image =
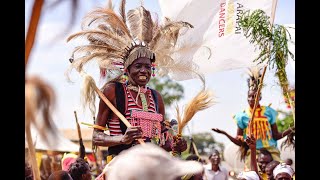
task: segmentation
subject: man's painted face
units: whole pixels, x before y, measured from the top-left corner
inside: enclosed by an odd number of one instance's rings
[[[152,68],[150,59],[143,57],[141,57],[137,59],[128,67],[128,73],[129,81],[134,85],[144,86],[149,82],[151,75],[151,68]]]

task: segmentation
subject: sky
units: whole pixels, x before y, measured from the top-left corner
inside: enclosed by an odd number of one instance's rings
[[[47,0],[39,24],[36,40],[27,65],[27,76],[39,76],[52,86],[56,94],[57,102],[53,114],[53,118],[58,128],[62,129],[67,128],[76,129],[75,117],[73,111],[77,111],[78,119],[80,122],[93,123],[92,117],[88,110],[83,110],[80,101],[80,89],[82,86],[82,78],[75,72],[71,74],[72,83],[68,82],[64,73],[68,69],[70,55],[73,49],[76,44],[66,43],[66,38],[71,34],[79,31],[81,18],[89,11],[93,8],[106,5],[107,0],[86,0],[80,1],[80,5],[74,26],[70,27],[69,23],[70,15],[70,1],[65,1],[54,7],[48,9],[47,3],[52,1]],[[233,136],[236,136],[236,125],[232,118],[233,115],[247,107],[246,92],[247,94],[246,72],[246,68],[232,70],[212,73],[205,76],[206,80],[207,88],[213,92],[216,103],[211,107],[197,113],[188,125],[188,129],[185,129],[184,134],[189,135],[191,133],[208,132],[212,134],[215,140],[224,144],[228,144],[231,142],[224,136],[213,132],[211,128],[219,128],[224,130]],[[287,110],[278,82],[274,75],[274,70],[267,69],[264,80],[266,85],[262,91],[262,96],[261,104],[266,105],[272,103],[271,107],[278,109]],[[278,0],[274,24],[295,24],[295,0]],[[201,89],[200,80],[194,79],[177,82],[183,85],[185,91],[184,98],[178,102],[180,107],[187,103]],[[144,6],[151,12],[157,12],[161,18],[160,6],[156,0],[144,0]],[[31,13],[33,0],[25,0],[25,29],[27,32],[27,27]],[[290,85],[294,86],[295,76],[294,63],[289,62],[287,69],[288,77]],[[135,7],[140,4],[140,0],[128,0],[126,6],[127,10]],[[98,74],[92,71],[92,75],[100,88],[103,84],[99,81]],[[170,107],[165,110],[173,119],[175,114],[171,111],[172,107]],[[113,2],[118,8],[119,0]],[[64,35],[58,36],[64,30]],[[81,129],[88,127],[81,125]],[[96,105],[98,109],[98,100]]]

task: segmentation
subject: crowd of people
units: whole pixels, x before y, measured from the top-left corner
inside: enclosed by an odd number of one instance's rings
[[[98,111],[93,133],[92,142],[93,146],[104,146],[108,147],[107,163],[99,176],[93,176],[88,162],[82,157],[72,157],[66,162],[62,163],[61,169],[51,173],[48,179],[75,180],[90,180],[94,178],[106,180],[124,180],[128,179],[151,180],[229,180],[230,176],[226,168],[221,165],[221,156],[219,150],[213,149],[208,159],[208,163],[204,163],[198,155],[191,155],[184,159],[179,155],[187,149],[187,142],[183,137],[172,134],[171,125],[165,119],[165,105],[161,94],[147,85],[150,80],[155,74],[155,68],[161,68],[168,65],[163,63],[171,58],[172,52],[167,50],[174,48],[181,28],[188,28],[189,24],[185,22],[171,22],[169,19],[166,25],[152,29],[155,25],[151,18],[150,12],[141,6],[128,12],[128,20],[132,26],[127,27],[124,15],[120,18],[109,8],[102,8],[92,11],[84,18],[83,31],[71,36],[69,40],[84,34],[90,44],[77,47],[71,58],[71,67],[83,74],[83,65],[94,59],[98,60],[102,76],[115,70],[122,73],[106,83],[101,89],[103,95],[100,99]],[[283,180],[290,180],[294,178],[294,171],[291,166],[280,159],[280,152],[277,147],[278,140],[294,132],[294,127],[279,133],[276,123],[277,112],[272,107],[259,105],[261,94],[256,106],[256,97],[258,96],[259,76],[252,75],[248,81],[249,88],[248,93],[248,109],[237,113],[234,117],[237,123],[237,135],[233,137],[224,131],[217,128],[211,129],[216,132],[224,134],[234,143],[240,147],[245,165],[245,169],[237,175],[237,179],[256,180],[268,179]],[[32,179],[32,172],[26,162],[26,179]],[[86,51],[85,55],[77,56],[78,51]],[[103,96],[109,100],[110,104],[106,103]],[[136,30],[140,28],[152,28],[144,30]],[[105,133],[104,127],[107,127],[109,132]]]

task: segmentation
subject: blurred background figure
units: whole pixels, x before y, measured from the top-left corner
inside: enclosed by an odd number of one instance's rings
[[[288,159],[284,159],[286,160],[284,161],[287,165],[292,166],[293,162],[294,161],[290,158],[286,158]]]
[[[60,171],[56,171],[51,174],[48,179],[49,180],[73,180],[69,173],[68,172],[63,170],[58,170]]]
[[[228,173],[227,169],[221,166],[221,160],[220,153],[218,150],[214,149],[212,150],[214,151],[210,154],[209,159],[209,161],[211,162],[206,165],[204,165],[205,170],[204,173],[204,179],[209,180],[228,180]]]
[[[275,179],[276,180],[292,180],[292,179],[294,175],[294,171],[291,166],[290,166],[285,163],[281,163],[275,167],[273,171],[273,175]]]
[[[125,180],[129,179],[150,180],[150,179],[155,180],[176,180],[181,179],[182,176],[189,174],[197,174],[202,172],[203,168],[202,164],[196,161],[189,160],[191,161],[182,160],[178,158],[171,156],[169,152],[166,151],[160,147],[151,143],[147,143],[141,145],[139,144],[129,149],[122,152],[112,160],[106,169],[107,179],[110,180]]]
[[[274,180],[273,171],[275,167],[279,164],[281,163],[278,161],[274,161],[276,160],[272,161],[269,163],[267,165],[265,169],[265,171],[267,175],[267,179],[270,180]]]
[[[184,175],[182,178],[181,176],[181,180],[203,180],[204,171],[201,172],[196,174],[190,174]],[[189,155],[186,159],[188,161],[196,161],[202,163],[201,160],[201,159],[198,155],[194,154]]]
[[[87,161],[79,157],[78,157],[75,162],[71,163],[69,168],[68,171],[68,172],[74,180],[90,180],[92,179],[90,169],[90,167]]]

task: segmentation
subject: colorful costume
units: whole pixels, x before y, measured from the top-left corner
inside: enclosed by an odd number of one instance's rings
[[[257,157],[260,154],[260,149],[264,148],[270,152],[274,160],[280,161],[280,152],[277,147],[277,140],[273,139],[272,130],[271,126],[276,123],[277,115],[277,111],[272,108],[268,106],[261,106],[257,104],[253,121],[251,121],[251,133],[256,140]],[[249,107],[247,109],[241,112],[237,113],[234,117],[238,127],[243,130],[243,137],[240,138],[243,140],[249,135],[249,131],[248,126],[249,126],[249,122],[252,118],[252,114],[253,108]],[[251,68],[248,72],[250,77],[248,80],[249,92],[253,92],[257,93],[259,85],[261,87],[260,80],[261,76],[260,71],[261,69],[257,67]],[[250,166],[250,148],[245,155],[245,168],[248,170]],[[258,100],[259,102],[262,96]],[[255,98],[256,101],[256,97]]]
[[[82,31],[69,36],[68,41],[80,37],[87,41],[87,44],[76,47],[72,54],[70,59],[71,65],[67,74],[73,69],[77,70],[81,74],[84,70],[84,65],[91,61],[95,60],[99,66],[101,77],[108,77],[106,85],[112,77],[116,85],[116,96],[117,108],[133,126],[137,125],[142,127],[143,135],[146,141],[154,140],[159,145],[164,138],[162,133],[161,122],[163,119],[162,115],[157,112],[157,99],[154,95],[153,90],[146,87],[135,86],[127,83],[129,79],[120,77],[126,76],[127,68],[137,59],[143,57],[150,59],[152,67],[152,77],[156,71],[159,76],[167,75],[178,80],[182,80],[189,76],[198,77],[198,67],[185,53],[188,49],[199,48],[200,46],[188,43],[180,38],[180,30],[192,28],[191,24],[182,21],[176,22],[166,18],[164,24],[160,24],[157,18],[152,18],[151,13],[142,6],[132,9],[127,12],[125,10],[125,0],[120,1],[119,15],[115,12],[110,0],[108,7],[98,8],[90,12],[83,18],[82,25]],[[127,128],[124,123],[117,118],[115,119],[108,118],[107,123],[111,136],[115,136],[124,134]],[[133,145],[120,144],[108,148],[110,155],[116,155],[123,150]],[[130,90],[137,92],[136,100],[131,94]],[[137,98],[140,98],[141,106],[138,105]],[[91,99],[91,107],[94,107],[94,103]],[[147,97],[150,100],[148,105]],[[90,92],[85,95],[89,96]]]
[[[160,143],[160,139],[164,135],[159,131],[162,129],[161,126],[163,119],[162,115],[157,113],[158,111],[157,97],[155,92],[153,89],[149,88],[146,89],[145,93],[150,100],[147,111],[143,111],[143,107],[137,104],[133,98],[130,92],[126,83],[122,83],[116,82],[116,96],[117,108],[126,118],[134,127],[138,125],[142,127],[144,139],[147,143],[152,141],[158,144]],[[108,119],[107,123],[110,131],[110,135],[113,136],[120,135],[124,134],[127,128],[124,123],[118,119]],[[127,149],[132,146],[136,144],[136,142],[129,145],[120,145],[109,147],[108,151],[110,155],[115,155],[119,154],[122,150]]]

